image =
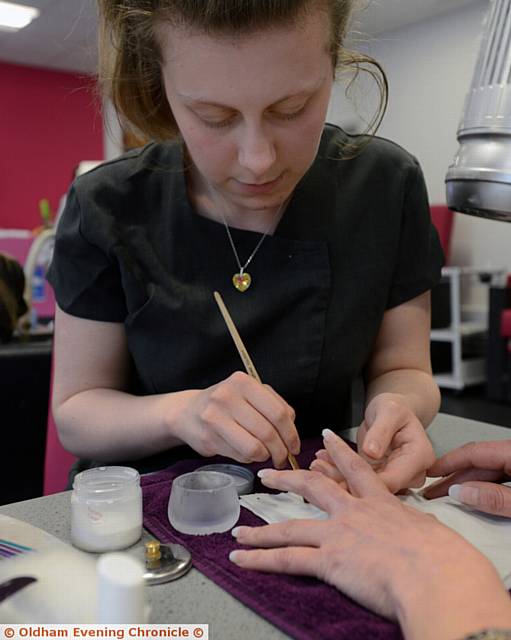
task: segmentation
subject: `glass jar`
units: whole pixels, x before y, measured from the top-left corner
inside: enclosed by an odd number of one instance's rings
[[[90,469],[75,475],[71,500],[71,540],[75,546],[86,551],[101,552],[124,549],[135,543],[142,535],[142,496],[139,473],[135,469],[119,466],[109,466]]]

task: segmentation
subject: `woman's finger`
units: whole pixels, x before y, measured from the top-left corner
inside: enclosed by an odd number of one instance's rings
[[[239,402],[233,407],[232,414],[237,423],[257,440],[261,442],[272,458],[273,465],[277,468],[284,468],[287,464],[287,460],[288,450],[279,433],[267,419],[248,402]]]
[[[270,453],[261,441],[256,438],[238,423],[235,420],[223,418],[217,425],[216,435],[222,440],[224,444],[221,450],[222,455],[227,455],[240,462],[266,461],[270,457]],[[230,450],[232,454],[227,453]]]
[[[328,429],[324,429],[323,435],[326,448],[330,456],[345,479],[349,487],[351,493],[358,496],[363,496],[389,494],[384,484],[374,472],[370,465],[356,453],[338,436]]]
[[[380,478],[392,493],[395,493],[404,487],[422,487],[426,478],[426,469],[434,456],[431,445],[424,435],[424,440],[418,441],[411,441],[396,448],[389,457],[386,465],[378,474]]]
[[[269,385],[260,385],[261,389],[265,391],[265,397],[261,398],[262,402],[259,401],[259,394],[256,407],[268,420],[275,427],[283,441],[287,450],[294,455],[299,455],[301,448],[301,443],[299,435],[295,425],[296,414],[293,408]],[[268,401],[268,395],[271,399],[271,402]]]
[[[429,485],[422,493],[425,498],[430,499],[446,496],[451,485],[464,483],[471,480],[475,480],[493,482],[502,478],[502,472],[493,470],[477,469],[470,468],[458,471]]]
[[[483,482],[472,481],[465,483],[451,486],[449,490],[449,496],[457,501],[486,513],[506,517],[511,517],[511,488],[507,486],[488,482]]]
[[[235,550],[230,553],[229,559],[239,566],[243,568],[275,573],[283,573],[297,575],[317,576],[319,564],[319,550],[308,547],[285,547],[287,548],[256,550]]]
[[[297,546],[320,547],[325,536],[324,533],[325,529],[328,525],[325,521],[317,520],[302,520],[296,519],[264,526],[252,527],[242,526],[236,527],[232,530],[232,534],[240,544],[266,548],[292,546]]]

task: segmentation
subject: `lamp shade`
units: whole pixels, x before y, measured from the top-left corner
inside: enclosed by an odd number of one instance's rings
[[[481,45],[470,89],[466,98],[464,109],[457,135],[460,146],[452,164],[449,168],[446,177],[447,204],[451,209],[476,216],[511,221],[511,0],[491,0],[489,10],[485,22]]]

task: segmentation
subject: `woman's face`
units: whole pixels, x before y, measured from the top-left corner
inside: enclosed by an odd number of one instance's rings
[[[225,200],[235,209],[248,211],[267,210],[277,206],[287,198],[312,163],[316,155],[329,101],[333,79],[332,61],[328,50],[330,29],[328,16],[322,10],[303,17],[302,24],[268,30],[238,38],[223,38],[194,33],[166,24],[160,26],[159,35],[164,63],[162,69],[167,98],[195,168],[194,183]]]

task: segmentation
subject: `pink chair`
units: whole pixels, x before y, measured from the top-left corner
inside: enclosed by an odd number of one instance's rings
[[[66,490],[68,474],[71,466],[76,460],[76,457],[64,449],[59,439],[55,423],[52,415],[51,400],[48,413],[46,444],[45,455],[44,473],[43,494],[48,495]],[[50,387],[50,400],[52,395],[53,379],[53,360]]]

